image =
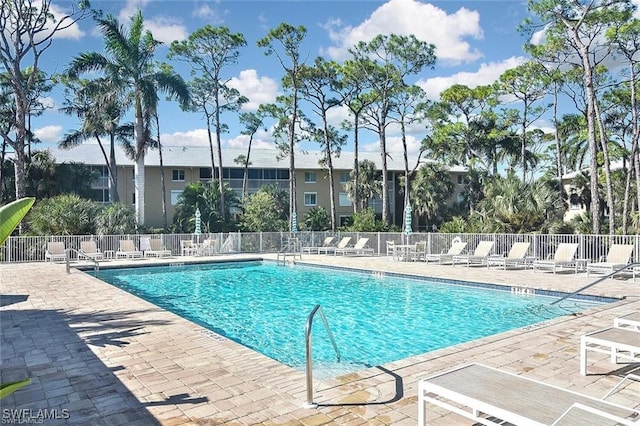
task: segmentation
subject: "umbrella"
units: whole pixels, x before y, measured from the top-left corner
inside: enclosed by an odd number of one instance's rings
[[[297,214],[295,211],[292,213],[291,220],[291,231],[294,235],[295,234],[298,232],[297,225]]]
[[[412,232],[412,208],[409,202],[407,204],[404,211],[405,213],[405,223],[404,234],[409,236]]]
[[[199,235],[201,234],[201,214],[199,208],[196,208],[195,215],[195,229],[194,234]]]

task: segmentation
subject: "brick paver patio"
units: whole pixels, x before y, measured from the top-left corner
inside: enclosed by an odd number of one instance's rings
[[[569,316],[406,359],[331,379],[314,381],[316,409],[303,408],[306,394],[304,373],[277,362],[103,282],[74,268],[68,275],[63,264],[0,264],[1,383],[32,377],[32,384],[1,400],[3,424],[47,417],[42,424],[161,425],[416,425],[417,416],[416,384],[421,378],[463,363],[476,361],[600,398],[632,365],[610,363],[607,356],[590,355],[589,376],[579,375],[579,338],[583,333],[611,326],[614,317],[640,310],[640,284],[628,279],[606,279],[585,291],[590,294],[622,298],[619,302],[593,308],[583,314]],[[395,262],[385,257],[310,256],[304,256],[304,262],[477,281],[572,292],[595,280],[583,273],[555,274],[516,270],[504,271],[486,268]],[[440,409],[429,407],[428,422],[435,425],[470,424],[467,420]],[[640,402],[637,392],[619,392],[617,402],[636,408]],[[197,258],[173,258],[168,261],[187,262]],[[133,262],[159,263],[156,259]]]

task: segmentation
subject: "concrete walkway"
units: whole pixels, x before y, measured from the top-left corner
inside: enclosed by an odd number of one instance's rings
[[[592,309],[583,314],[569,316],[406,359],[332,379],[314,381],[316,409],[305,409],[305,374],[277,362],[103,282],[74,268],[68,275],[63,264],[0,264],[0,323],[2,328],[0,378],[3,383],[31,376],[33,383],[1,401],[3,424],[46,416],[44,424],[161,425],[416,425],[417,417],[416,385],[419,379],[459,364],[476,361],[600,398],[631,365],[611,364],[607,356],[590,355],[589,376],[579,375],[579,338],[583,333],[612,325],[613,318],[640,310],[640,284],[628,279],[607,279],[588,289],[589,294],[625,299]],[[301,262],[389,272],[395,272],[572,292],[595,280],[583,273],[554,274],[515,270],[503,271],[481,267],[443,266],[400,262],[384,257],[304,256]],[[428,423],[439,425],[472,424],[467,420],[438,408],[428,407]],[[640,388],[617,393],[615,401],[634,408],[640,404]],[[170,262],[202,261],[206,258],[172,258]],[[132,261],[137,264],[167,262],[155,259]],[[210,260],[225,260],[224,255]]]

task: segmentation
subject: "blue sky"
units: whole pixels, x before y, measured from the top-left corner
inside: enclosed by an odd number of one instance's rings
[[[491,83],[504,71],[524,61],[523,44],[527,41],[516,29],[526,16],[526,0],[444,1],[390,0],[386,2],[369,0],[334,1],[226,1],[154,0],[94,1],[92,6],[114,15],[125,25],[138,9],[142,11],[146,26],[157,39],[166,43],[157,49],[157,59],[165,62],[170,41],[185,39],[193,31],[207,24],[228,26],[231,31],[244,34],[248,45],[243,49],[237,66],[224,71],[224,77],[232,80],[230,84],[251,100],[244,108],[252,111],[261,103],[272,102],[279,93],[283,70],[274,56],[265,56],[263,49],[257,47],[256,41],[283,22],[296,26],[304,25],[308,32],[302,49],[311,64],[317,55],[340,61],[347,57],[347,49],[359,41],[368,41],[377,34],[411,34],[436,46],[437,63],[434,69],[425,70],[414,80],[435,100],[443,89],[457,83],[473,86]],[[73,57],[83,51],[102,51],[102,38],[89,17],[58,36],[43,58],[41,66],[47,72],[62,71]],[[201,114],[182,112],[177,105],[164,102],[159,112],[162,142],[166,145],[207,145],[206,127]],[[37,136],[46,144],[55,144],[62,135],[79,126],[76,120],[57,111],[64,101],[60,92],[53,92],[47,102],[52,108],[33,121],[32,126]],[[232,116],[227,115],[222,118],[230,127],[230,133],[223,135],[223,147],[246,147],[248,141]],[[378,151],[377,137],[365,130],[361,135],[364,150]],[[273,148],[272,139],[267,132],[258,135],[254,147]],[[401,149],[397,129],[390,129],[389,146],[393,152]],[[409,139],[411,152],[417,151],[422,134],[416,133]],[[347,117],[345,111],[333,111],[331,118],[336,123]],[[188,69],[174,61],[185,79],[189,78]],[[62,8],[68,5],[66,0],[54,0],[55,7]]]

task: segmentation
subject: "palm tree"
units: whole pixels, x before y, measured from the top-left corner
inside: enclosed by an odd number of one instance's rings
[[[105,159],[109,177],[109,202],[119,202],[117,187],[117,169],[115,153],[115,143],[127,144],[129,140],[133,135],[133,125],[129,123],[122,125],[118,125],[124,113],[124,104],[115,96],[109,81],[105,79],[97,79],[92,81],[69,79],[65,81],[67,98],[64,107],[60,108],[61,112],[71,115],[75,115],[82,120],[80,128],[64,135],[58,146],[67,149],[73,148],[89,138],[95,138]],[[109,139],[109,152],[108,156],[101,137],[106,135]]]
[[[101,72],[111,80],[117,82],[118,88],[121,92],[129,95],[133,100],[135,119],[134,127],[135,145],[133,153],[135,164],[135,194],[136,216],[138,225],[144,225],[145,178],[144,167],[144,157],[150,141],[145,136],[145,111],[155,112],[158,101],[157,91],[160,91],[176,98],[185,105],[189,100],[189,92],[183,79],[169,67],[156,68],[153,58],[156,48],[161,42],[154,39],[150,31],[144,31],[142,14],[139,10],[131,19],[131,26],[128,30],[120,25],[117,19],[112,15],[95,18],[104,38],[106,56],[97,52],[86,52],[73,59],[67,71],[72,78],[83,72]],[[152,117],[147,112],[146,117]]]
[[[354,170],[350,171],[352,180],[343,185],[351,201],[357,200],[360,204],[358,210],[364,210],[369,206],[369,202],[375,197],[381,197],[382,193],[382,183],[380,179],[380,175],[376,168],[376,164],[369,160],[361,160],[359,164],[357,172]],[[355,180],[356,172],[359,178],[357,186],[356,187]]]

